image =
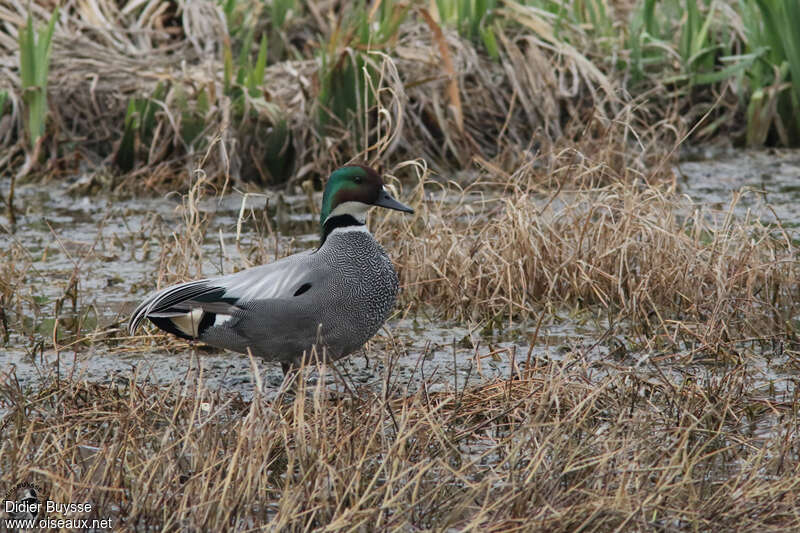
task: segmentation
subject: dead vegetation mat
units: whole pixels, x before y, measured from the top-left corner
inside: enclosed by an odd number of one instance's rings
[[[624,123],[622,156],[628,163],[653,151],[664,154],[663,146],[675,146],[687,128],[678,113],[668,119],[639,102],[624,100],[622,83],[603,73],[579,49],[535,35],[522,12],[515,15],[522,23],[498,29],[499,57],[492,60],[469,40],[419,14],[401,24],[391,39],[367,46],[330,36],[344,30],[322,16],[304,18],[285,30],[285,43],[293,43],[294,57],[271,62],[257,94],[244,93],[238,101],[225,83],[224,46],[231,41],[221,8],[212,2],[142,3],[126,6],[105,2],[63,2],[55,28],[50,73],[48,133],[43,140],[39,169],[48,176],[94,173],[115,175],[114,186],[130,189],[187,190],[192,172],[200,167],[218,185],[240,180],[266,185],[326,176],[333,168],[355,158],[387,166],[408,159],[423,157],[439,170],[470,168],[476,157],[491,160],[570,142],[603,139],[613,124]],[[0,82],[11,98],[0,129],[0,144],[7,149],[0,166],[12,171],[23,165],[24,117],[16,35],[28,16],[27,4],[14,0],[0,6]],[[328,65],[358,65],[365,74],[357,85],[360,103],[349,116],[320,125],[319,116],[326,111],[321,95],[324,76],[320,53],[328,53]],[[148,118],[137,129],[127,126],[126,113],[131,102],[143,105],[151,99]],[[49,4],[33,3],[30,10],[40,23],[48,18]]]
[[[428,392],[425,386],[407,396],[357,389],[335,395],[321,387],[301,383],[296,395],[283,393],[270,402],[257,395],[251,402],[206,388],[194,377],[166,389],[123,380],[107,386],[51,376],[37,392],[24,391],[4,379],[1,391],[3,441],[0,445],[0,481],[4,486],[22,479],[37,483],[50,500],[95,503],[91,517],[114,519],[115,530],[246,530],[268,526],[273,530],[342,529],[368,531],[379,529],[598,531],[678,531],[704,529],[736,531],[783,531],[799,528],[797,412],[790,403],[758,396],[747,386],[748,372],[737,366],[678,386],[665,379],[625,373],[599,378],[577,352],[558,362],[540,362],[512,379],[449,392]]]

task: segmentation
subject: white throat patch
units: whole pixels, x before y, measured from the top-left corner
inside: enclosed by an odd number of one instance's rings
[[[345,215],[352,215],[359,223],[364,224],[366,220],[366,216],[367,212],[371,206],[362,202],[354,201],[347,201],[338,205],[332,211],[326,220],[336,216]]]

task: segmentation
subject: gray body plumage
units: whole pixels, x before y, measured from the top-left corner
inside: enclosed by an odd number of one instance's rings
[[[341,358],[358,349],[378,331],[388,317],[394,305],[398,289],[397,275],[387,254],[363,225],[334,229],[317,250],[293,255],[272,263],[226,276],[189,282],[164,289],[148,297],[132,315],[129,329],[133,332],[146,317],[160,327],[185,338],[197,339],[211,345],[243,353],[248,351],[269,361],[296,363],[316,344],[331,359]]]

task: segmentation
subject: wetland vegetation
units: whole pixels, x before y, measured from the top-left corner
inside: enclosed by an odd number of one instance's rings
[[[800,7],[794,0],[639,0],[465,0],[351,2],[282,0],[31,2],[0,3],[0,407],[0,491],[28,481],[57,503],[92,503],[91,518],[111,518],[119,530],[292,530],[783,531],[800,528],[800,478],[797,224],[800,126]],[[310,366],[294,392],[271,364],[185,342],[156,332],[126,335],[126,316],[145,293],[169,283],[239,270],[314,246],[321,186],[331,170],[353,159],[379,167],[414,216],[375,213],[368,224],[395,262],[402,286],[396,314],[363,352],[338,365]]]

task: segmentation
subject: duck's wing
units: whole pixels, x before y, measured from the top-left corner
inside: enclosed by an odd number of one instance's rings
[[[161,329],[187,339],[196,339],[209,327],[222,323],[239,314],[254,303],[259,301],[289,299],[306,293],[311,287],[320,285],[321,278],[327,276],[327,269],[316,267],[311,259],[311,251],[290,256],[270,264],[253,268],[227,276],[192,281],[168,287],[147,297],[132,314],[129,323],[129,334],[133,334],[145,318],[149,319]]]

